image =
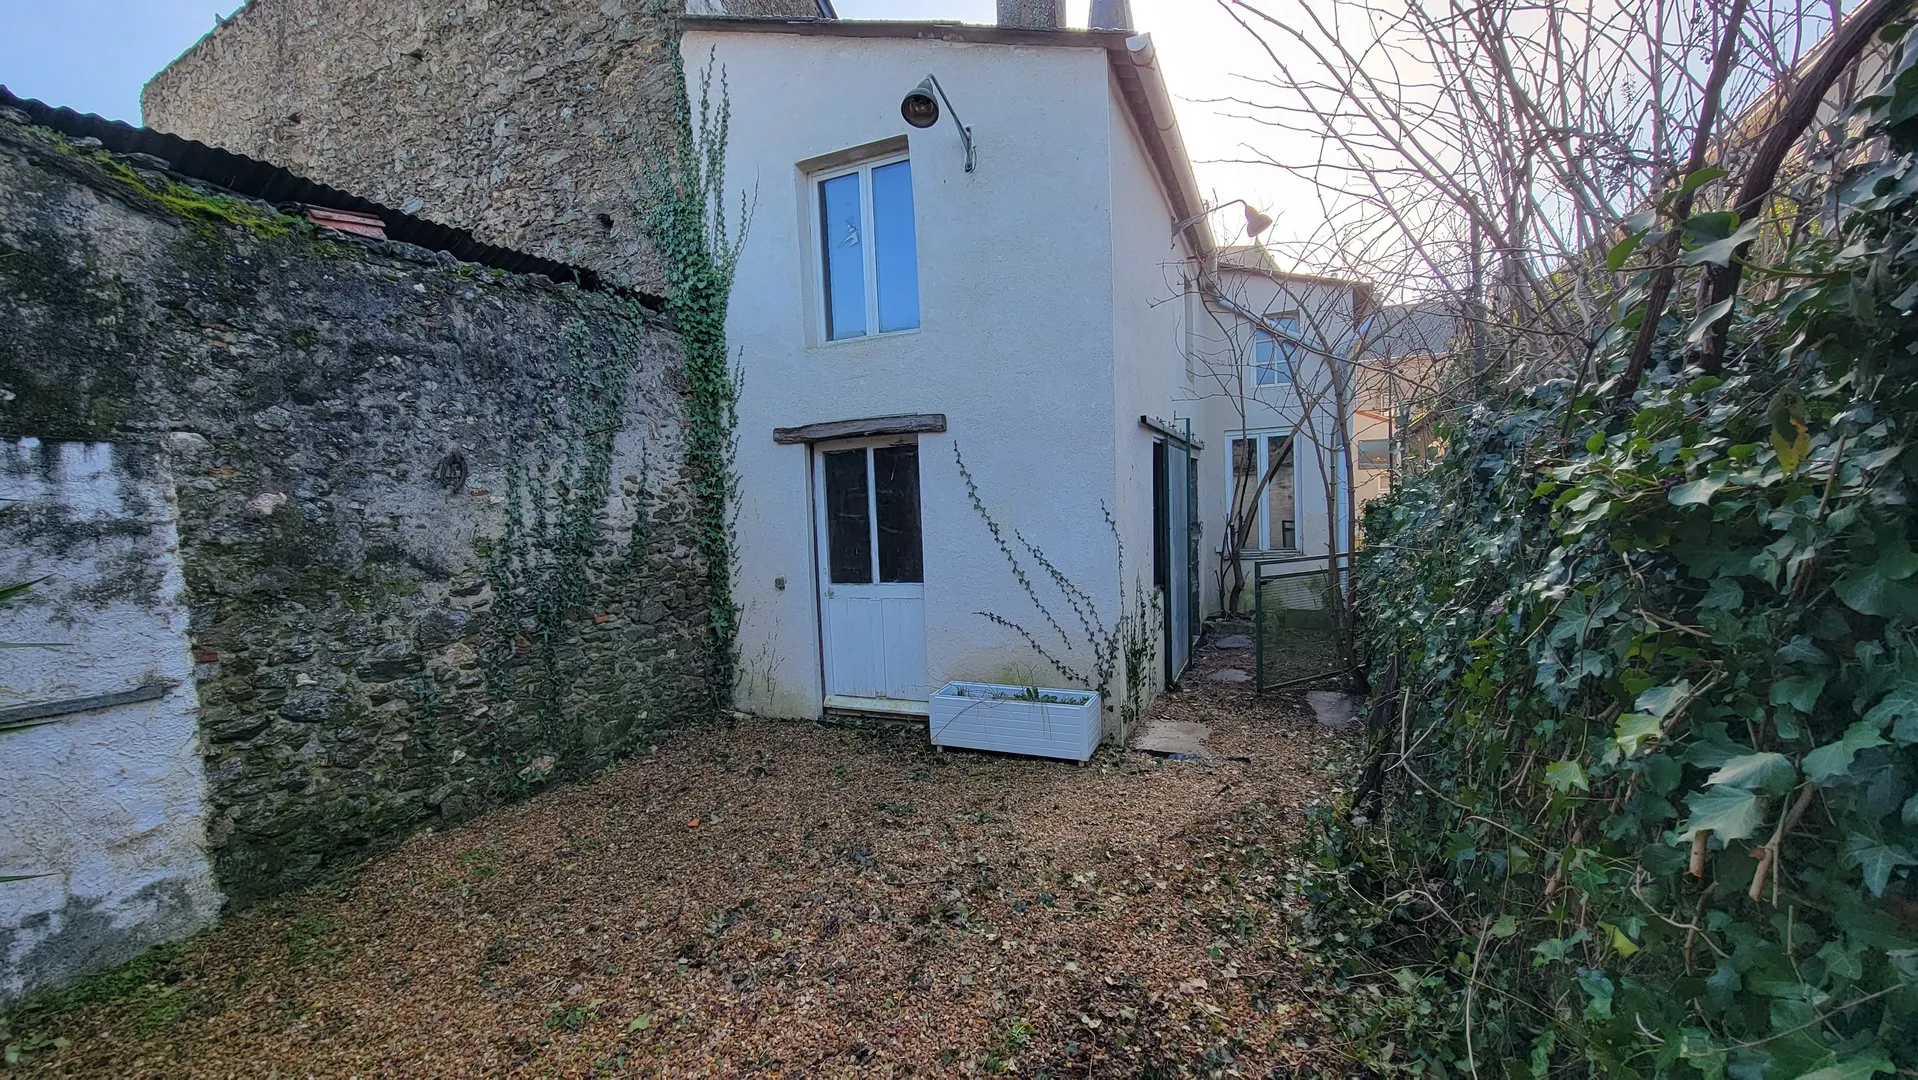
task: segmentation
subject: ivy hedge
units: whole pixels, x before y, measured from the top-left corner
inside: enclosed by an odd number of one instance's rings
[[[1374,1005],[1349,1019],[1355,1055],[1368,1067],[1451,1075],[1599,1075],[1835,1079],[1918,1074],[1918,460],[1910,446],[1918,423],[1918,65],[1906,64],[1867,109],[1888,152],[1839,185],[1835,218],[1746,275],[1760,284],[1739,299],[1725,374],[1705,376],[1685,358],[1720,311],[1665,313],[1652,369],[1621,410],[1612,386],[1543,385],[1444,430],[1445,458],[1369,508],[1358,583],[1374,688],[1369,768],[1349,817],[1329,818],[1303,877],[1316,925],[1338,925],[1345,985],[1363,987]],[[1687,264],[1724,263],[1742,223],[1724,211],[1683,221]],[[1621,372],[1642,311],[1643,276],[1621,280],[1617,326],[1600,344],[1602,362]]]

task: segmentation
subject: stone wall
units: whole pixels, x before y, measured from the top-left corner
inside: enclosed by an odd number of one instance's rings
[[[637,163],[645,156],[672,85],[665,25],[653,0],[464,0],[255,0],[151,80],[143,94],[146,125],[255,157],[391,207],[471,231],[482,240],[610,273],[657,292],[661,282],[635,212]],[[726,13],[751,16],[817,16],[817,0],[728,0]]]
[[[0,436],[113,444],[171,477],[206,789],[206,842],[220,889],[241,904],[320,878],[428,823],[446,822],[643,747],[657,728],[710,707],[707,614],[681,470],[681,376],[672,334],[632,299],[498,273],[400,245],[334,235],[156,170],[159,163],[90,153],[0,111]],[[138,575],[93,583],[104,599],[142,603]],[[17,636],[10,609],[0,609],[0,641]],[[8,770],[37,767],[9,756]]]

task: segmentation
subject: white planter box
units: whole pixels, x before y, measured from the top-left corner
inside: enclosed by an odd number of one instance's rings
[[[929,701],[929,731],[934,745],[1086,761],[1100,743],[1102,731],[1101,700],[1097,691],[1038,689],[1035,697],[1033,688],[952,681],[933,694]]]

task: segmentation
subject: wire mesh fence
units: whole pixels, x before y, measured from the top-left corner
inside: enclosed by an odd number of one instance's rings
[[[1340,649],[1337,589],[1346,586],[1350,571],[1345,556],[1329,560],[1325,557],[1262,561],[1254,566],[1254,614],[1255,686],[1261,692],[1277,688],[1335,681],[1348,675],[1352,665]]]

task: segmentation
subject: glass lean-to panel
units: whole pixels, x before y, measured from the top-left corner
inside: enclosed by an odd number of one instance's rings
[[[919,324],[919,293],[912,185],[909,161],[900,161],[874,168],[871,174],[878,317],[878,330],[884,332],[916,328]]]
[[[887,583],[923,582],[923,560],[917,447],[913,444],[875,448],[872,452],[878,547],[879,581]]]
[[[836,584],[868,584],[872,582],[872,542],[866,451],[861,449],[824,452],[823,458],[828,555],[830,580]]]
[[[860,174],[854,173],[822,181],[819,185],[823,285],[826,299],[826,336],[829,341],[866,334],[866,295]]]
[[[1295,484],[1292,439],[1288,436],[1268,436],[1265,441],[1266,469],[1271,476],[1266,493],[1268,548],[1273,549],[1296,550]]]
[[[1231,441],[1232,471],[1231,499],[1232,503],[1231,518],[1236,528],[1243,529],[1250,523],[1249,531],[1242,532],[1241,548],[1245,550],[1258,550],[1264,547],[1259,521],[1253,509],[1257,506],[1259,473],[1257,461],[1258,442],[1245,439],[1235,439]]]

